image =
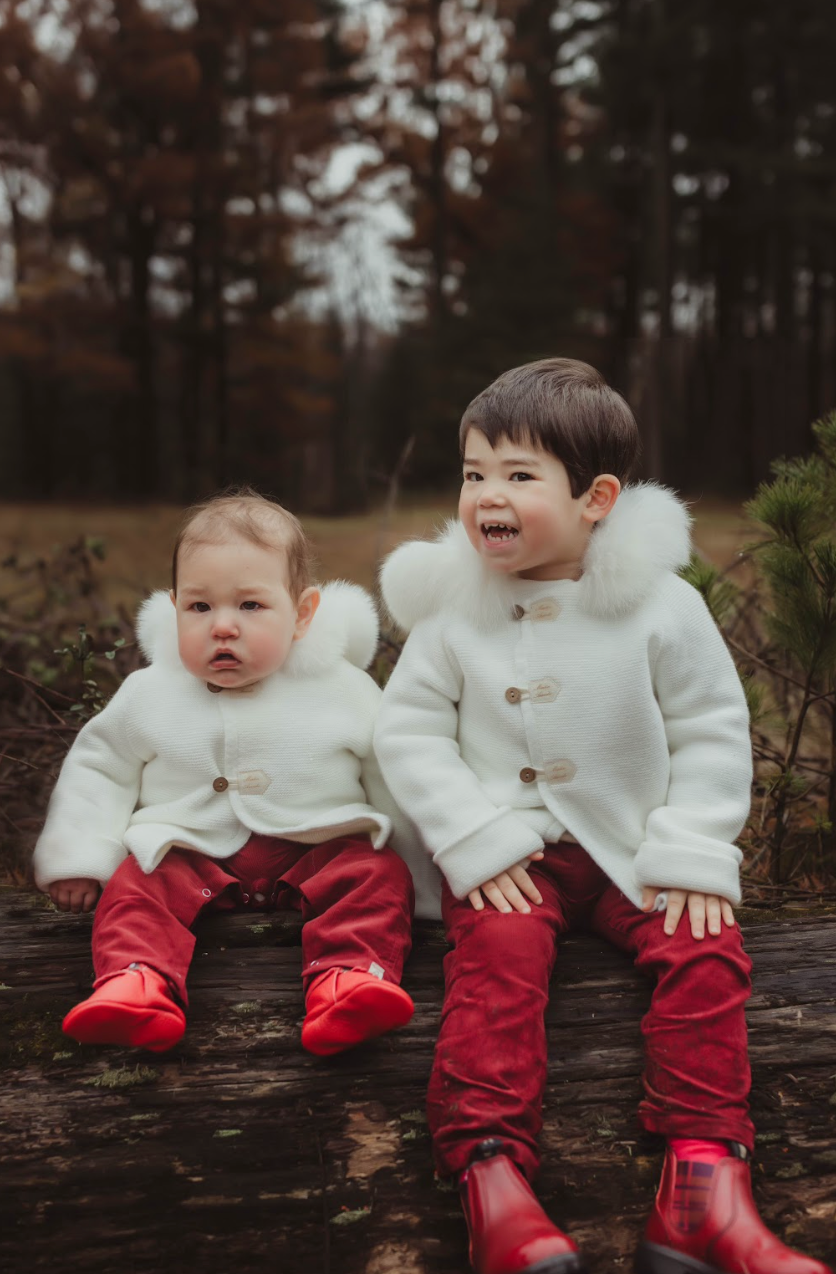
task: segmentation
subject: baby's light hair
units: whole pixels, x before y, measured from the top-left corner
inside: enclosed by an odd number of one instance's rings
[[[197,544],[220,544],[232,537],[239,537],[265,548],[273,548],[286,554],[289,592],[295,601],[311,583],[312,563],[311,546],[298,519],[282,506],[247,485],[228,489],[186,510],[173,550],[172,563],[172,590],[176,595],[178,561],[183,550]]]

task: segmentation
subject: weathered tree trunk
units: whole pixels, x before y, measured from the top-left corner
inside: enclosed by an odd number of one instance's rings
[[[0,1229],[0,1267],[8,1274],[111,1274],[116,1269],[159,1274],[188,1267],[202,1274],[462,1274],[467,1268],[465,1235],[456,1194],[435,1186],[422,1107],[441,1007],[444,943],[438,926],[420,925],[404,981],[418,1008],[406,1029],[331,1060],[315,1059],[300,1048],[299,922],[296,917],[250,914],[212,919],[200,928],[190,980],[189,1027],[182,1044],[164,1055],[76,1045],[61,1034],[61,1017],[89,987],[89,920],[48,912],[30,896],[14,891],[0,900],[4,1077],[0,1097],[5,1144],[0,1189],[6,1222]],[[596,938],[580,937],[563,943],[547,1020],[550,1054],[540,1193],[546,1206],[581,1242],[593,1274],[629,1268],[660,1168],[659,1147],[636,1122],[641,1066],[640,1016],[648,1005],[648,987],[621,956]],[[757,1200],[767,1221],[795,1245],[832,1261],[836,1244],[836,1114],[834,1068],[836,1037],[836,916],[753,925],[746,930],[757,985],[749,1015],[759,1153],[754,1177]]]

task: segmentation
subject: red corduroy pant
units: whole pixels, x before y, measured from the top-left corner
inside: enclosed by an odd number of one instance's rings
[[[544,1017],[559,938],[572,930],[592,930],[634,957],[637,968],[656,980],[651,1003],[642,1023],[646,1054],[641,1118],[646,1130],[668,1136],[738,1141],[751,1150],[754,1137],[747,1101],[750,1084],[744,1005],[750,993],[751,962],[744,951],[739,927],[723,927],[722,935],[693,939],[686,913],[672,937],[663,933],[664,913],[643,913],[616,887],[578,844],[547,845],[544,859],[528,868],[544,899],[530,914],[499,912],[489,903],[478,913],[467,899],[457,901],[444,883],[443,916],[453,950],[445,958],[446,993],[428,1096],[428,1111],[438,1172],[444,1176],[462,1172],[479,1142],[488,1137],[502,1137],[519,1168],[532,1180],[539,1165],[537,1142],[546,1077],[546,1041]]]
[[[93,958],[97,984],[134,962],[150,965],[166,977],[183,1003],[187,1004],[186,979],[196,940],[190,928],[203,911],[249,908],[258,911],[299,909],[305,921],[302,931],[303,981],[334,967],[381,970],[386,979],[399,984],[404,962],[410,950],[414,894],[411,876],[403,861],[390,849],[375,850],[366,836],[344,837],[313,846],[255,834],[240,851],[220,861],[193,850],[172,849],[150,874],[145,874],[131,855],[123,862],[106,885],[95,913],[92,940]]]

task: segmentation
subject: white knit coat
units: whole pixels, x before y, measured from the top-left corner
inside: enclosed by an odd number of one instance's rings
[[[417,825],[435,861],[458,898],[568,831],[633,902],[640,904],[642,886],[704,891],[738,902],[740,850],[733,844],[748,814],[752,773],[747,708],[735,667],[701,596],[675,573],[690,558],[689,519],[684,507],[668,490],[650,484],[627,488],[590,538],[580,580],[533,581],[500,575],[484,564],[456,522],[434,543],[415,542],[399,547],[384,564],[381,581],[384,600],[396,622],[410,633],[379,710],[374,745],[388,786],[402,809]]]
[[[233,855],[255,831],[312,844],[348,834],[369,833],[376,848],[390,842],[393,821],[407,842],[411,833],[386,792],[372,752],[373,725],[381,691],[364,670],[376,650],[378,623],[371,597],[356,586],[338,583],[324,586],[321,603],[305,636],[295,643],[282,669],[252,686],[215,693],[183,667],[178,655],[175,610],[166,592],[155,593],[142,605],[137,626],[139,644],[151,665],[128,676],[105,709],[82,728],[63,765],[34,855],[36,882],[42,890],[59,879],[86,877],[105,883],[129,851],[145,872],[151,872],[172,846],[183,846],[221,859]]]

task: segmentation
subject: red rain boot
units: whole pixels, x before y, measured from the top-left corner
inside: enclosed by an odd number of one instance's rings
[[[64,1032],[79,1042],[87,1044],[120,1044],[161,1052],[173,1046],[184,1034],[186,1021],[184,1012],[174,999],[167,980],[155,970],[137,963],[97,984],[91,996],[69,1012],[62,1023]]]
[[[488,1139],[479,1145],[474,1159],[461,1177],[460,1190],[470,1238],[470,1261],[476,1274],[582,1274],[585,1268],[574,1242],[550,1221],[521,1172],[503,1150],[503,1143],[498,1139]]]
[[[765,1227],[758,1214],[751,1193],[750,1169],[743,1148],[732,1144],[732,1153],[714,1165],[678,1160],[668,1146],[655,1206],[636,1256],[634,1274],[834,1274],[826,1265],[789,1249]],[[704,1192],[705,1206],[689,1213],[687,1195],[693,1195],[696,1184],[698,1194]]]
[[[414,1003],[402,988],[364,971],[332,968],[311,982],[306,997],[306,1014],[302,1028],[302,1046],[318,1056],[329,1056],[350,1048],[364,1041],[406,1024],[414,1014]]]

